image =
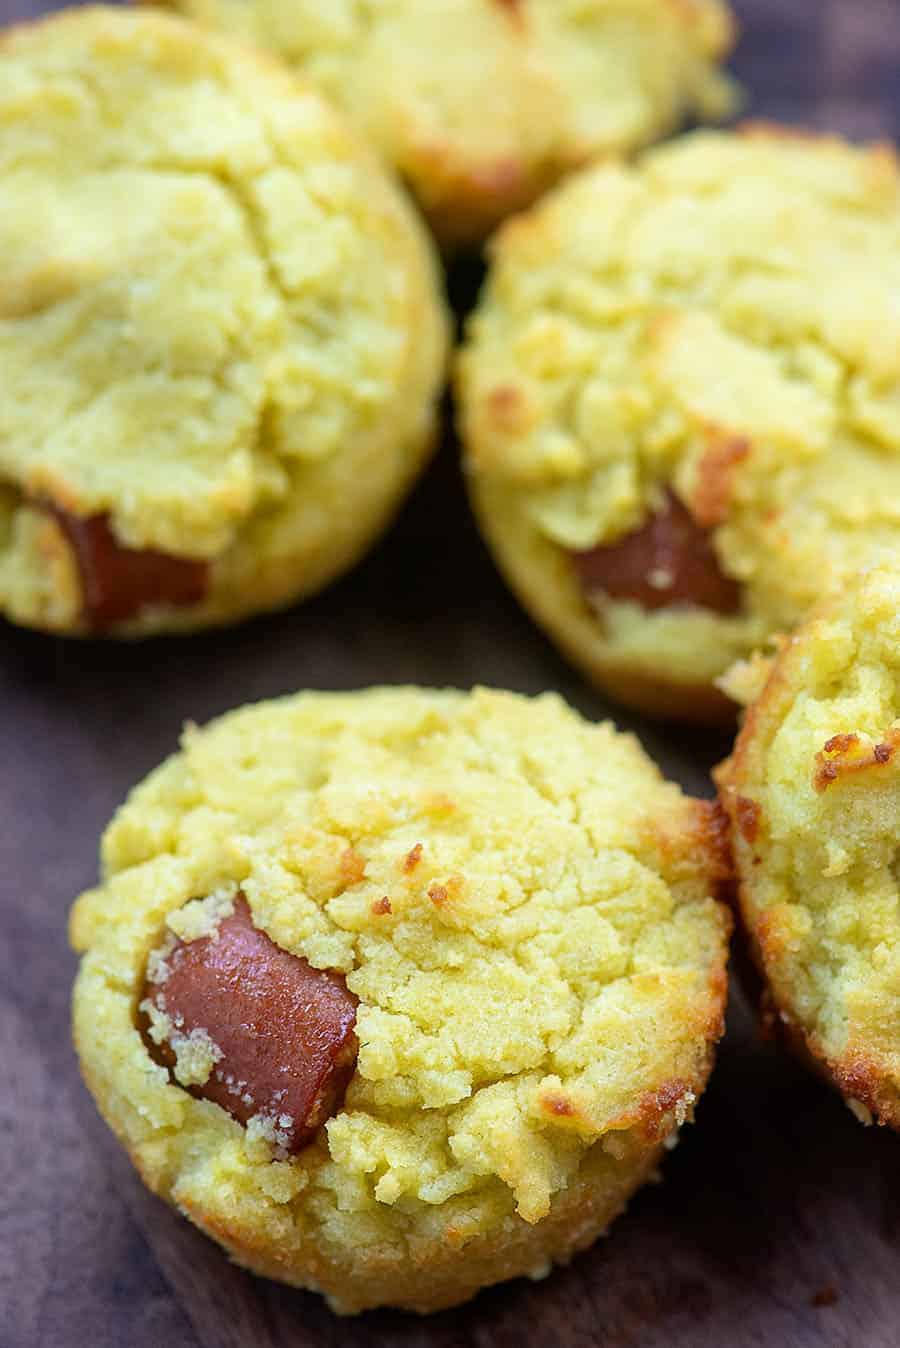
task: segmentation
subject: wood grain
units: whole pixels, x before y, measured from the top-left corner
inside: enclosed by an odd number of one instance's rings
[[[755,1348],[893,1348],[900,1340],[900,1144],[895,1136],[861,1128],[834,1096],[757,1038],[746,1008],[735,995],[729,1034],[697,1124],[667,1163],[665,1184],[642,1193],[610,1238],[541,1285],[520,1283],[484,1293],[468,1307],[424,1321],[385,1312],[341,1323],[315,1298],[257,1280],[230,1266],[215,1247],[143,1190],[80,1086],[69,1039],[68,1000],[74,962],[66,946],[65,916],[72,897],[95,877],[98,833],[128,788],[173,748],[183,719],[205,720],[235,704],[305,686],[341,689],[378,681],[470,685],[478,680],[531,692],[555,687],[592,717],[614,711],[585,689],[514,606],[482,550],[465,509],[451,443],[390,536],[354,575],[310,606],[227,633],[131,648],[68,644],[4,627],[0,664],[4,770],[0,782],[0,1076],[0,1344],[3,1348],[87,1344],[94,1348],[283,1348],[374,1348],[541,1348],[552,1343],[568,1348]],[[738,5],[746,29],[736,68],[754,91],[750,112],[861,135],[896,136],[900,130],[900,4],[895,0],[748,0]],[[727,749],[723,741],[642,724],[616,711],[617,721],[638,730],[648,750],[691,789],[706,792],[708,767]],[[10,21],[42,7],[3,0],[0,15]],[[472,276],[455,278],[461,293],[472,288]]]

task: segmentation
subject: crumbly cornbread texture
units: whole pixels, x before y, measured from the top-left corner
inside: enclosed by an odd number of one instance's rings
[[[503,228],[493,246],[493,269],[458,369],[467,465],[474,504],[500,565],[525,605],[590,676],[622,697],[655,710],[706,714],[714,677],[772,635],[795,626],[819,597],[881,549],[896,552],[900,535],[900,178],[893,152],[750,126],[737,135],[702,131],[645,156],[638,167],[600,166],[577,176],[536,208]],[[649,611],[632,602],[607,602],[598,616],[587,604],[570,555],[626,538],[662,506],[672,491],[710,537],[722,572],[742,585],[741,606],[731,615],[685,605]]]
[[[719,770],[720,795],[731,819],[743,917],[777,1012],[794,1040],[804,1045],[837,1085],[858,1115],[900,1127],[900,612],[900,569],[896,563],[867,573],[821,611],[783,647],[760,697],[751,707],[732,758]]]
[[[153,607],[115,629],[130,634],[222,622],[293,600],[318,588],[356,559],[385,523],[422,464],[431,443],[445,356],[445,325],[431,248],[410,205],[317,93],[241,46],[163,14],[89,7],[10,31],[0,41],[0,607],[17,622],[66,632],[84,629],[81,586],[74,556],[48,504],[81,517],[107,516],[119,544],[211,563],[207,598],[185,608]]]
[[[735,91],[718,66],[733,46],[734,27],[729,8],[719,0],[364,0],[249,0],[167,0],[172,6],[200,22],[240,35],[279,53],[293,66],[314,78],[407,180],[445,244],[474,243],[511,211],[525,206],[565,172],[596,155],[633,150],[672,130],[687,115],[718,118],[732,107]]]
[[[103,884],[79,898],[70,924],[74,946],[84,954],[74,996],[75,1036],[88,1086],[150,1187],[170,1199],[244,1264],[267,1275],[323,1291],[343,1313],[385,1303],[427,1312],[463,1300],[484,1285],[523,1273],[537,1277],[595,1239],[657,1163],[665,1138],[692,1113],[722,1027],[728,916],[714,896],[727,871],[714,809],[664,782],[633,738],[581,720],[557,698],[394,689],[352,694],[306,694],[238,711],[184,738],[183,748],[134,791],[103,837]],[[184,938],[192,898],[233,895],[240,887],[255,921],[278,945],[321,968],[341,971],[356,998],[359,1057],[343,1106],[308,1150],[281,1161],[259,1129],[245,1130],[218,1106],[189,1096],[150,1055],[135,1021],[146,965],[168,925]]]

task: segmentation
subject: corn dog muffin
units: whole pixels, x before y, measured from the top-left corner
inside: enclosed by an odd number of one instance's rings
[[[717,772],[721,798],[730,819],[744,924],[774,1012],[791,1042],[803,1049],[838,1088],[859,1118],[900,1127],[900,754],[900,560],[864,573],[838,598],[825,605],[783,646],[760,696],[751,706],[732,757]]]
[[[88,1088],[150,1188],[176,1205],[250,1270],[324,1293],[343,1314],[386,1304],[426,1313],[460,1302],[486,1284],[523,1274],[537,1278],[595,1240],[653,1170],[703,1089],[722,1027],[728,914],[716,897],[729,872],[718,810],[665,783],[632,737],[583,721],[552,694],[534,700],[483,690],[468,694],[399,688],[346,694],[305,694],[241,710],[185,735],[182,750],[135,789],[103,837],[103,883],[77,900],[71,938],[83,957],[74,995],[75,1038]]]
[[[459,365],[461,422],[472,501],[495,558],[524,605],[590,678],[622,700],[657,714],[707,720],[734,713],[714,682],[737,659],[798,624],[819,597],[882,551],[896,553],[900,537],[900,178],[892,151],[749,126],[738,134],[700,132],[646,155],[637,167],[601,166],[577,176],[532,211],[504,226],[492,247],[493,268]]]
[[[446,325],[431,246],[412,208],[317,93],[241,46],[160,13],[87,8],[9,31],[0,43],[0,610],[17,623],[64,633],[138,636],[228,622],[308,596],[354,562],[384,527],[422,466],[431,446],[445,361]]]
[[[315,79],[408,182],[444,246],[475,244],[507,214],[530,203],[565,172],[596,155],[631,151],[671,131],[687,116],[721,118],[735,103],[734,88],[719,66],[732,49],[736,28],[724,0],[368,0],[365,5],[316,0],[166,0],[174,8],[205,25],[233,33],[280,54],[294,68]]]

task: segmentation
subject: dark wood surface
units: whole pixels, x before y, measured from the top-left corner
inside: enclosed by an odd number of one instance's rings
[[[69,644],[3,627],[0,654],[2,748],[0,870],[0,1339],[2,1348],[85,1344],[93,1348],[307,1348],[445,1348],[561,1345],[565,1348],[752,1348],[893,1348],[900,1343],[900,1138],[860,1127],[836,1097],[759,1039],[739,992],[733,993],[729,1033],[698,1121],[666,1164],[666,1183],[642,1193],[608,1239],[539,1286],[522,1282],[484,1293],[466,1308],[424,1321],[388,1312],[338,1322],[318,1299],[257,1280],[230,1266],[214,1246],[142,1189],[80,1084],[69,1040],[68,1003],[74,961],[66,945],[65,918],[72,897],[95,878],[97,835],[128,788],[172,749],[184,719],[203,720],[236,704],[304,686],[341,689],[384,680],[467,686],[479,681],[530,691],[555,687],[589,715],[613,714],[639,731],[648,750],[692,790],[708,792],[708,768],[728,747],[721,739],[635,723],[588,692],[529,625],[498,581],[467,516],[450,444],[388,538],[355,574],[307,607],[224,634],[132,647]],[[745,37],[735,65],[754,93],[751,112],[873,137],[900,134],[900,0],[742,0]],[[43,8],[27,0],[1,0],[0,13],[7,21]]]

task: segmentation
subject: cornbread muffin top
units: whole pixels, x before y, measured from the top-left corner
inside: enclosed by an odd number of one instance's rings
[[[70,924],[74,946],[85,953],[75,995],[76,1038],[88,1083],[149,1184],[244,1250],[278,1249],[285,1268],[343,1263],[360,1272],[380,1261],[429,1260],[436,1250],[492,1233],[501,1244],[516,1223],[538,1224],[598,1144],[612,1168],[637,1137],[645,1149],[685,1119],[705,1079],[722,1016],[727,915],[714,896],[725,872],[714,808],[664,782],[633,738],[583,721],[552,694],[534,700],[483,690],[471,694],[397,689],[351,694],[305,694],[241,710],[185,735],[182,750],[136,788],[103,837],[103,884],[79,898]],[[151,1057],[135,1021],[147,962],[168,929],[187,941],[209,932],[209,906],[230,909],[239,890],[256,924],[276,945],[321,969],[340,972],[357,1001],[358,1062],[343,1104],[312,1145],[290,1160],[279,1160],[265,1134],[182,1089]],[[184,1084],[201,1079],[193,1056],[181,1066]]]
[[[324,521],[334,533],[341,494],[365,533],[369,506],[407,482],[429,436],[443,369],[445,330],[431,249],[412,208],[320,95],[265,58],[164,14],[88,7],[8,32],[0,42],[0,598],[27,622],[70,598],[64,575],[53,575],[33,537],[47,522],[29,507],[39,502],[80,517],[106,515],[119,546],[214,562],[245,540],[247,556],[282,552],[288,524],[296,549],[313,551]],[[242,559],[212,584],[240,588]],[[353,503],[354,479],[363,478],[365,500]]]
[[[742,909],[773,998],[784,1022],[804,1041],[860,1115],[900,1127],[900,1041],[896,1030],[900,993],[900,880],[898,842],[900,791],[900,573],[896,562],[865,573],[839,598],[823,608],[783,647],[760,697],[751,707],[732,758],[718,771],[722,797],[732,821]]]
[[[737,134],[699,132],[646,155],[637,167],[598,166],[572,179],[528,214],[504,226],[492,246],[493,268],[459,368],[463,423],[474,502],[507,571],[536,608],[558,618],[561,636],[604,670],[665,670],[684,685],[704,684],[774,632],[792,628],[821,594],[881,549],[896,550],[900,531],[900,177],[892,151],[749,126]],[[740,589],[735,605],[606,603],[600,618],[589,612],[573,559],[624,541],[673,501],[712,548],[722,575]]]
[[[526,205],[565,171],[598,154],[632,150],[673,129],[685,115],[721,116],[733,105],[733,87],[717,67],[733,46],[735,26],[723,0],[368,0],[363,4],[342,0],[182,0],[166,2],[202,23],[241,35],[281,54],[291,65],[314,78],[406,178],[445,244],[475,242],[510,211]]]

